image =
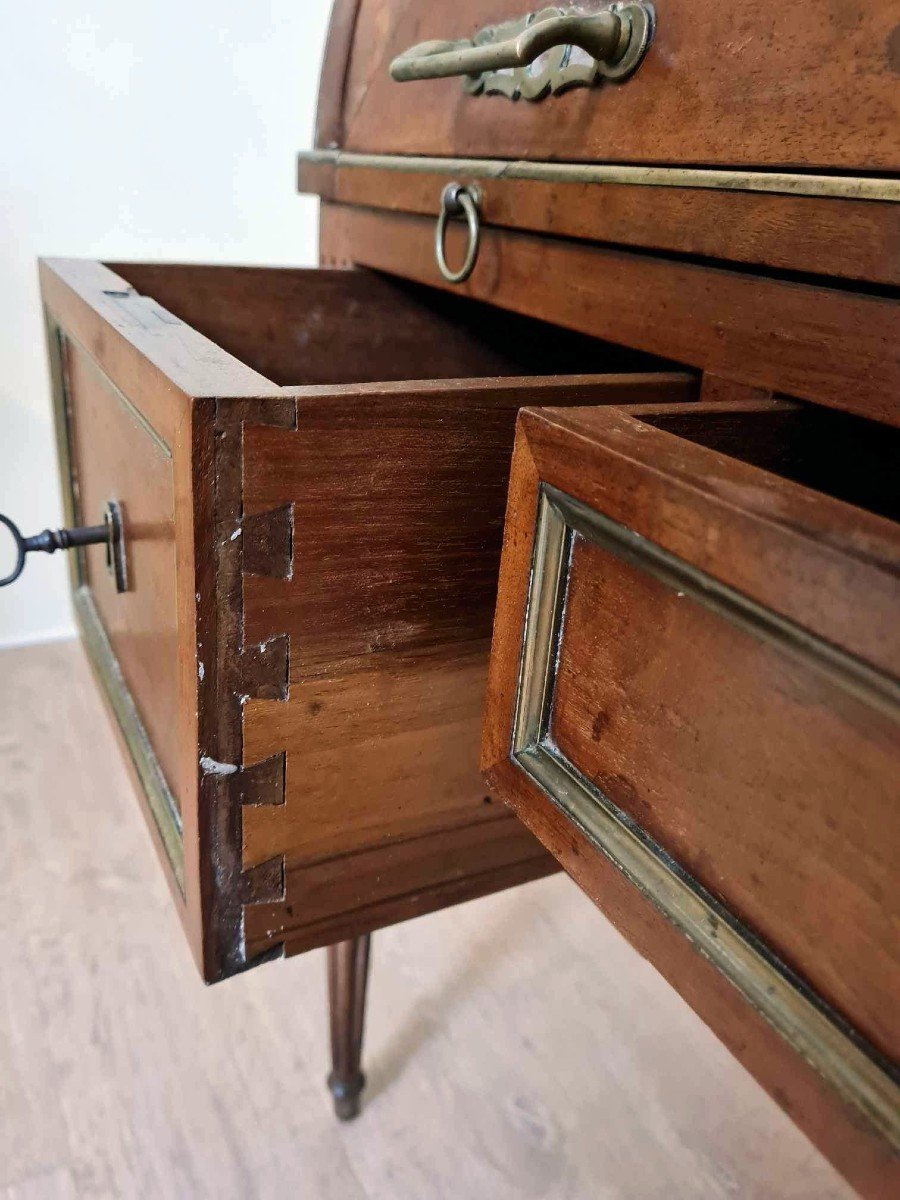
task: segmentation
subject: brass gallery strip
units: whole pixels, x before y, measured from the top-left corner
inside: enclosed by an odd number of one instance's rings
[[[513,760],[589,839],[744,997],[818,1074],[896,1148],[900,1150],[900,1089],[896,1071],[744,926],[568,760],[553,741],[550,724],[572,548],[576,532],[727,617],[781,645],[785,634],[780,618],[772,625],[772,614],[571,497],[544,484],[540,497],[511,749]],[[862,673],[847,681],[856,690],[866,686],[869,669],[858,663]],[[837,674],[840,667],[834,662],[825,668]],[[788,649],[799,652],[797,639]]]
[[[73,460],[71,442],[71,420],[68,385],[65,362],[65,335],[48,309],[44,307],[43,312],[51,385],[51,392],[60,487],[66,528],[80,523],[73,487]],[[81,584],[83,575],[83,547],[67,555],[70,586],[73,591]]]
[[[83,585],[74,591],[74,606],[86,651],[120,728],[136,770],[168,859],[180,890],[184,893],[184,856],[182,824],[174,798],[165,779],[98,614],[89,587]]]
[[[631,165],[534,162],[514,160],[386,155],[321,149],[299,152],[298,162],[346,168],[363,168],[412,173],[434,173],[471,178],[500,180],[509,179],[564,183],[629,185],[756,192],[845,199],[899,202],[900,198],[900,180],[887,178],[670,167],[644,167]]]
[[[179,889],[184,893],[184,855],[182,822],[174,798],[161,769],[98,614],[86,579],[83,549],[68,556],[74,608],[86,652],[119,726],[135,767]],[[68,336],[45,308],[45,319],[61,486],[66,524],[71,526],[80,520],[74,490],[70,400],[66,373],[64,344]],[[165,442],[142,419],[141,423],[170,457],[171,453]],[[107,381],[132,410],[133,406]]]

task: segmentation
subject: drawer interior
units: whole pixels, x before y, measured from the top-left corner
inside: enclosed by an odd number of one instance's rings
[[[365,270],[343,271],[193,265],[107,264],[137,290],[275,384],[285,387],[513,375],[549,375],[658,369],[667,366],[662,360],[493,306]]]
[[[771,402],[740,408],[721,406],[718,411],[707,404],[655,411],[651,406],[632,409],[643,422],[815,491],[892,520],[900,519],[900,486],[896,464],[900,461],[900,430],[849,414],[805,404]]]

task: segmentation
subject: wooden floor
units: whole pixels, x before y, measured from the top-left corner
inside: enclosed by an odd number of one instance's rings
[[[208,990],[198,981],[86,665],[73,643],[0,652],[0,997],[0,1196],[1,1200],[295,1198],[299,1200],[747,1200],[837,1200],[853,1194],[651,968],[641,961],[566,879],[558,877],[388,930],[376,939],[367,1040],[368,1104],[349,1127],[336,1124],[322,1083],[327,1070],[323,954],[275,964]]]

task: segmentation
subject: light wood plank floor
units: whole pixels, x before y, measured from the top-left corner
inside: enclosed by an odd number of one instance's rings
[[[272,965],[208,990],[197,978],[87,667],[73,643],[0,652],[0,963],[0,1196],[1,1200],[298,1198],[306,1200],[722,1200],[846,1200],[852,1193],[679,999],[564,878],[554,878],[388,930],[376,938],[367,1039],[368,1103],[359,1121],[345,1127],[334,1122],[322,1082],[327,1068],[323,954]]]

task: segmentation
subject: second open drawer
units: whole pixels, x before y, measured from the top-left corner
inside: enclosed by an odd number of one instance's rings
[[[488,693],[483,756],[488,784],[517,811],[579,883],[684,995],[791,1113],[847,1169],[896,1182],[893,1154],[900,1134],[895,1068],[900,1041],[895,997],[900,986],[896,821],[900,676],[896,437],[881,427],[811,407],[768,401],[662,408],[529,410],[521,414],[512,475]],[[858,1131],[863,1151],[843,1159],[848,1127]]]

